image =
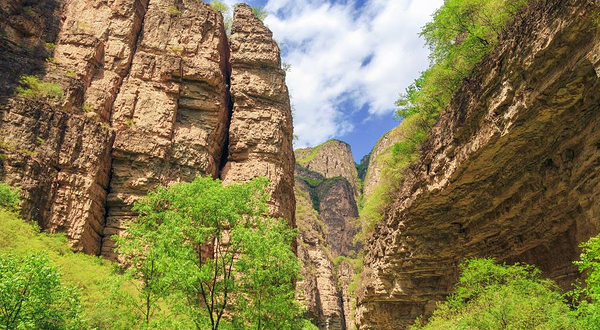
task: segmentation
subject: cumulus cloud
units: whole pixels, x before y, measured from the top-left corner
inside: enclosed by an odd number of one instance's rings
[[[435,10],[443,4],[442,0],[268,0],[264,8],[269,14],[265,22],[273,32],[283,51],[283,61],[292,65],[287,77],[287,83],[291,93],[294,110],[295,134],[299,137],[295,147],[302,147],[316,145],[330,138],[339,137],[359,128],[359,123],[352,122],[354,112],[368,108],[368,118],[394,112],[394,103],[400,93],[428,66],[428,54],[417,34]]]

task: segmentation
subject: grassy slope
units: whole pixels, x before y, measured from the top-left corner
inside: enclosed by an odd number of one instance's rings
[[[106,293],[105,283],[112,275],[113,263],[98,257],[73,252],[70,248],[65,235],[40,233],[36,227],[22,220],[14,213],[0,209],[0,254],[11,253],[36,252],[48,254],[52,262],[63,276],[63,282],[68,285],[73,285],[82,289],[82,302],[87,313],[91,317],[99,312],[99,303]]]

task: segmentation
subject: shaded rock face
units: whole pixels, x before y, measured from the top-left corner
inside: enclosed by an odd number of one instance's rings
[[[366,247],[365,269],[358,293],[357,321],[360,329],[401,329],[407,327],[417,315],[431,313],[437,302],[448,294],[458,275],[457,265],[466,257],[489,256],[508,262],[522,261],[534,264],[563,287],[579,276],[572,262],[577,256],[579,243],[598,233],[600,224],[600,95],[600,50],[598,25],[594,19],[600,9],[596,1],[573,0],[560,2],[528,13],[526,22],[517,22],[514,31],[481,66],[457,94],[424,146],[420,160],[408,173],[384,219],[376,228]]]
[[[271,181],[268,188],[272,194],[271,209],[274,214],[289,219],[293,222],[295,206],[294,191],[294,157],[292,144],[293,128],[288,89],[285,83],[285,72],[281,68],[280,49],[272,37],[272,33],[253,15],[251,6],[240,4],[235,8],[231,39],[231,96],[233,100],[233,111],[229,131],[229,150],[227,160],[222,175],[224,182],[239,181],[246,181],[259,176],[266,177]]]
[[[49,232],[65,232],[76,250],[115,258],[111,235],[120,233],[128,221],[136,215],[131,209],[132,203],[159,185],[192,180],[198,175],[220,177],[227,154],[238,170],[222,176],[227,181],[243,181],[265,175],[271,179],[275,213],[287,217],[293,224],[293,167],[291,114],[284,73],[280,68],[279,50],[265,26],[252,15],[249,7],[242,5],[236,10],[232,48],[235,58],[230,62],[230,50],[221,15],[204,2],[193,0],[89,2],[85,0],[59,1],[42,0],[34,6],[19,0],[11,0],[0,3],[0,85],[0,179],[22,187],[24,216],[34,219]],[[43,82],[63,89],[63,97],[26,96],[15,95],[18,78],[24,74],[35,74]],[[230,80],[234,81],[235,104],[229,89]],[[230,125],[231,109],[240,109]],[[231,142],[231,151],[227,147],[227,139]],[[242,141],[252,135],[252,140]]]
[[[352,241],[357,231],[355,220],[359,215],[355,198],[357,191],[347,178],[337,175],[342,173],[350,175],[351,171],[343,172],[342,169],[354,168],[354,162],[349,148],[346,143],[335,141],[316,147],[320,151],[311,158],[312,164],[318,164],[311,170],[296,163],[296,198],[298,202],[296,213],[296,219],[300,233],[298,251],[298,255],[303,265],[302,272],[303,280],[298,283],[300,298],[308,308],[309,316],[320,329],[351,329],[353,325],[348,288],[354,274],[354,268],[343,258],[355,256],[361,246]],[[301,149],[299,157],[310,154],[311,149]],[[355,183],[358,178],[349,176]],[[327,168],[328,163],[334,168]],[[331,179],[325,176],[332,175]]]

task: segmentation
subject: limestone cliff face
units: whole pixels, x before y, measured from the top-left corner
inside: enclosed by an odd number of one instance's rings
[[[354,274],[354,269],[348,262],[344,261],[345,257],[354,257],[361,247],[352,240],[357,231],[355,220],[358,216],[356,197],[357,192],[351,182],[357,182],[353,158],[349,146],[341,141],[329,141],[319,147],[296,150],[298,159],[312,154],[310,161],[303,164],[312,164],[312,169],[308,169],[300,164],[296,164],[296,198],[298,202],[296,213],[296,219],[300,233],[298,255],[303,265],[303,281],[298,283],[299,292],[309,311],[309,316],[320,329],[352,329],[353,321],[350,315],[351,308],[348,287]]]
[[[600,34],[597,23],[600,6],[597,1],[571,0],[548,3],[526,14],[524,22],[518,22],[496,51],[487,58],[456,95],[423,147],[422,157],[406,176],[392,204],[366,246],[365,270],[359,292],[357,319],[361,329],[403,329],[419,314],[430,314],[436,303],[447,295],[457,277],[457,266],[465,257],[491,256],[507,262],[522,261],[537,265],[545,274],[563,286],[578,275],[572,264],[578,254],[578,244],[600,230],[600,58]]]
[[[279,51],[268,30],[252,15],[249,6],[239,5],[236,11],[231,48],[225,33],[222,15],[202,1],[192,0],[90,2],[86,0],[45,0],[34,3],[17,0],[11,0],[0,3],[0,153],[0,179],[22,187],[24,196],[23,213],[50,232],[66,232],[75,249],[114,258],[111,235],[118,234],[135,214],[131,209],[133,202],[157,186],[191,180],[200,174],[219,178],[228,153],[233,170],[222,174],[226,181],[248,180],[258,175],[271,178],[275,213],[287,217],[293,224],[293,167],[291,114],[284,73],[280,68]],[[63,89],[62,97],[37,95],[27,97],[15,94],[19,77],[25,74],[38,76],[42,82]],[[241,141],[251,135],[253,140]]]
[[[260,176],[270,178],[269,190],[272,194],[271,204],[273,213],[293,221],[295,207],[294,192],[294,158],[292,142],[292,118],[288,90],[285,84],[285,71],[281,70],[280,49],[272,37],[272,33],[254,15],[249,5],[239,4],[235,9],[231,40],[231,94],[233,101],[233,112],[229,132],[229,152],[222,176],[225,182],[234,181],[244,181]]]

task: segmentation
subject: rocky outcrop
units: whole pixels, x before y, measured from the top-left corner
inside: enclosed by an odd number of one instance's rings
[[[397,127],[385,133],[377,142],[369,154],[369,159],[367,162],[367,168],[364,179],[363,186],[363,195],[367,198],[373,193],[377,186],[381,185],[383,178],[383,171],[385,160],[385,155],[390,154],[392,146],[402,138],[402,133],[399,125]]]
[[[540,4],[532,9],[513,27],[494,53],[485,59],[456,95],[422,148],[421,157],[408,173],[368,244],[358,301],[357,318],[360,329],[403,329],[417,316],[431,313],[436,303],[448,294],[457,277],[457,266],[465,257],[490,256],[506,262],[523,261],[536,265],[548,276],[563,286],[579,275],[572,263],[579,253],[578,244],[600,230],[600,95],[600,34],[597,23],[600,6],[597,1],[572,0]]]
[[[320,329],[352,329],[353,323],[351,316],[351,299],[348,290],[356,269],[347,261],[354,257],[361,246],[353,241],[358,230],[355,219],[359,216],[355,197],[357,192],[348,179],[340,174],[344,174],[356,183],[357,179],[348,169],[352,168],[356,174],[352,155],[348,145],[339,141],[331,141],[311,149],[296,150],[298,159],[303,159],[314,150],[318,150],[307,163],[314,165],[312,170],[304,167],[300,164],[296,164],[296,196],[298,203],[296,213],[296,218],[300,234],[299,240],[298,255],[303,265],[303,280],[298,283],[299,291],[309,311],[309,316]]]
[[[114,258],[111,236],[120,232],[135,214],[131,209],[132,203],[156,186],[191,180],[199,175],[222,176],[225,181],[245,181],[257,176],[266,176],[271,179],[274,213],[293,220],[294,200],[291,114],[284,73],[280,68],[279,50],[270,33],[245,4],[237,7],[232,38],[232,58],[221,15],[204,2],[193,0],[91,2],[86,0],[59,1],[43,0],[34,5],[20,0],[10,0],[0,3],[0,106],[0,179],[22,187],[24,198],[23,213],[50,232],[65,232],[75,249]],[[41,90],[15,95],[18,79],[25,74],[38,77]],[[228,166],[223,170],[224,162],[228,158]]]
[[[291,109],[288,90],[285,84],[285,72],[281,68],[280,49],[272,37],[272,33],[252,12],[252,8],[244,4],[239,4],[235,8],[231,39],[231,96],[233,100],[233,110],[229,132],[229,152],[222,176],[224,182],[249,180],[261,176],[266,177],[270,180],[269,191],[272,195],[271,206],[273,213],[293,221],[295,207],[294,190],[294,157],[292,143],[293,131]]]
[[[359,191],[358,175],[350,147],[347,143],[337,140],[330,140],[318,146],[310,148],[297,149],[295,152],[297,158],[297,162],[306,169],[319,173],[326,178],[343,177],[350,183],[354,190],[357,196]]]

